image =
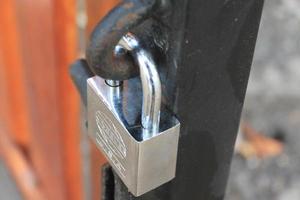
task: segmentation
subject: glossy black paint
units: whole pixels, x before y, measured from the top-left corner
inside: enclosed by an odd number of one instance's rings
[[[170,182],[138,198],[134,197],[128,193],[126,188],[120,181],[116,181],[114,200],[136,199],[143,200],[220,200],[224,198],[227,181],[237,132],[248,80],[264,0],[182,0],[173,0],[173,13],[170,18],[186,14],[182,23],[179,19],[175,22],[169,21],[170,33],[173,37],[169,41],[172,46],[167,53],[168,59],[162,72],[164,85],[164,94],[170,105],[176,113],[182,124],[181,134],[179,142],[179,151],[176,178]]]

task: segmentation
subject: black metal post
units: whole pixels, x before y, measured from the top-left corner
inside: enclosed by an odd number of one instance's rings
[[[165,76],[165,98],[170,99],[182,125],[180,136],[176,178],[170,182],[142,196],[137,198],[128,193],[127,189],[117,177],[115,181],[115,191],[114,200],[125,200],[129,199],[150,200],[219,200],[224,198],[231,160],[249,75],[264,0],[179,0],[173,0],[174,5],[172,16],[173,21],[169,21],[171,32],[170,44],[172,45],[169,52]],[[184,20],[176,20],[175,16]]]

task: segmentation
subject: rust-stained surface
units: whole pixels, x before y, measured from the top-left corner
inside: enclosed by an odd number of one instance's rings
[[[132,2],[127,2],[129,3],[124,3],[123,6],[125,9],[129,9],[133,7],[134,5],[134,3]]]
[[[119,19],[116,24],[116,30],[121,30],[128,22],[129,21],[133,21],[137,20],[138,16],[137,14],[133,13],[128,13],[128,15],[124,16],[125,17]]]
[[[157,5],[156,0],[138,1],[132,1],[126,2],[122,2],[116,7],[106,16],[105,20],[98,24],[95,28],[91,36],[89,44],[86,53],[86,57],[89,65],[92,71],[96,74],[102,77],[107,79],[120,80],[124,80],[136,75],[137,75],[138,71],[137,67],[134,66],[130,60],[119,58],[118,59],[113,55],[114,49],[121,37],[131,30],[139,25],[147,19],[149,19],[156,10]],[[122,65],[120,61],[120,60],[122,60]]]

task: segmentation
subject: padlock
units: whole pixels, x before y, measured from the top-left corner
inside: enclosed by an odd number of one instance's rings
[[[175,177],[180,124],[176,117],[161,104],[161,82],[153,59],[149,53],[141,47],[140,43],[134,35],[129,33],[119,41],[118,47],[127,50],[133,57],[140,70],[140,77],[133,78],[122,82],[110,80],[105,80],[98,76],[87,79],[88,95],[88,132],[92,139],[103,153],[115,171],[133,195],[139,196],[171,180]]]

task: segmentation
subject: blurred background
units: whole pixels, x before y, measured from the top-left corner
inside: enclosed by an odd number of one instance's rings
[[[236,154],[233,159],[227,192],[227,199],[234,200],[296,200],[300,199],[300,96],[300,0],[266,0],[265,3],[252,67],[245,102],[239,137],[236,143]]]
[[[4,0],[0,8],[0,199],[10,200],[29,199],[100,199],[100,177],[99,168],[105,161],[94,145],[89,142],[82,128],[80,116],[84,111],[80,110],[80,99],[68,75],[68,66],[77,58],[83,55],[86,39],[95,25],[118,1],[114,0],[73,0],[33,1]],[[243,113],[229,180],[226,199],[231,200],[300,200],[300,194],[300,113],[300,0],[266,0],[263,12]]]

